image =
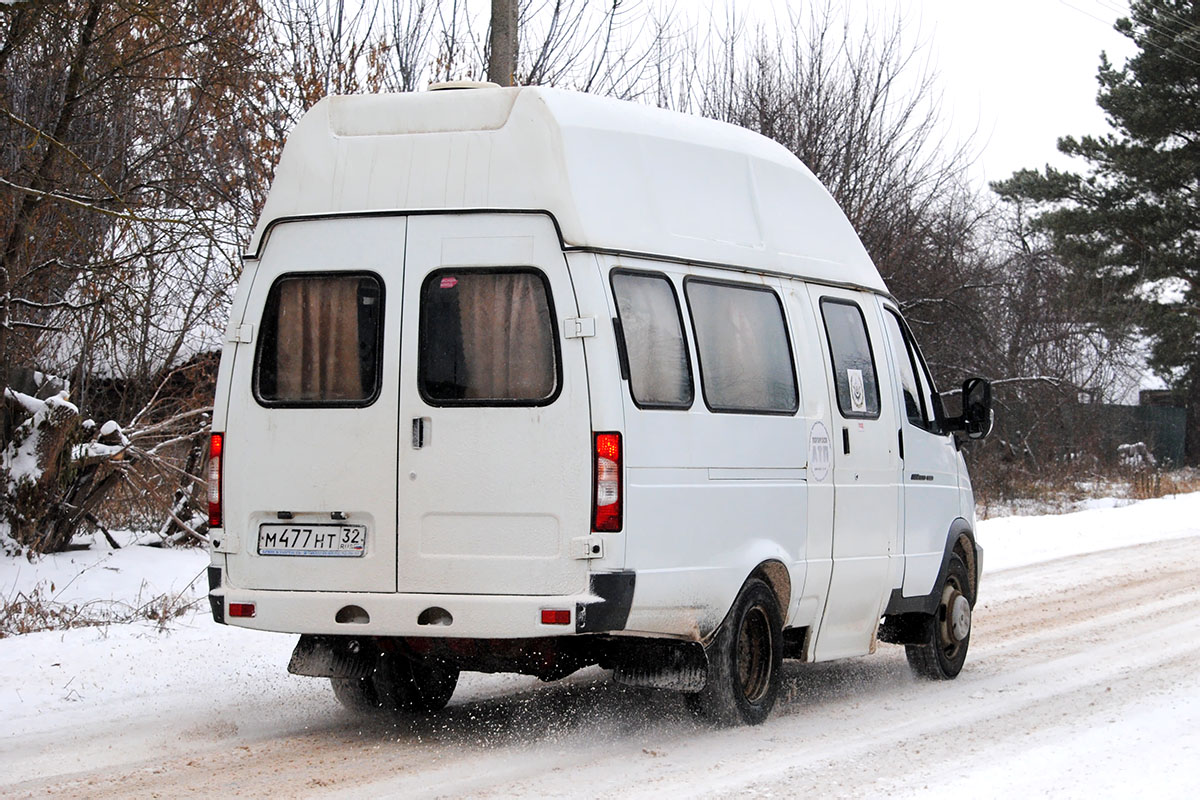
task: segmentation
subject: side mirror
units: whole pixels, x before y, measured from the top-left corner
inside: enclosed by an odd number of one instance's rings
[[[961,428],[969,439],[982,439],[989,435],[992,430],[994,421],[991,386],[988,380],[978,377],[973,377],[966,380],[962,386],[963,409],[961,420]]]

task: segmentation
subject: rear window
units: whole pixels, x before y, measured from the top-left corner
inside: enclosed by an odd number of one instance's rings
[[[701,382],[707,404],[712,411],[791,414],[798,408],[798,394],[789,338],[778,296],[768,288],[739,284],[727,284],[688,279],[684,284],[697,344]]]
[[[559,372],[554,317],[546,278],[533,269],[488,269],[484,270],[438,270],[426,277],[421,294],[418,377],[421,396],[432,405],[543,405],[553,401],[559,390]]]
[[[309,273],[282,275],[270,288],[261,322],[254,373],[254,392],[259,402],[268,405],[323,406],[363,406],[372,403],[379,394],[382,338],[383,288],[378,276],[358,273]]]

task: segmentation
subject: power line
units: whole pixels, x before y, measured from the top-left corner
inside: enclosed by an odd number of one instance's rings
[[[1141,43],[1182,60],[1196,67],[1200,67],[1200,63],[1168,47],[1143,39]],[[1079,13],[1106,24],[1108,21],[1070,3],[1065,0],[1058,0],[1061,4]],[[1174,33],[1169,30],[1164,31],[1156,27],[1151,23],[1147,23],[1148,28],[1164,37],[1174,38]],[[1200,48],[1185,42],[1180,42],[1199,55],[1200,55]]]
[[[1150,30],[1165,38],[1171,39],[1200,56],[1200,47],[1187,41],[1182,40],[1178,37],[1200,34],[1200,26],[1195,25],[1164,6],[1156,3],[1152,0],[1142,0],[1142,2],[1164,17],[1170,18],[1164,22],[1160,21],[1147,21],[1143,23]],[[1113,4],[1107,0],[1093,0],[1099,5],[1121,15],[1131,14],[1132,9]],[[1170,25],[1172,19],[1182,27],[1179,31],[1172,30]],[[1164,49],[1159,45],[1160,50]]]
[[[1186,31],[1193,33],[1200,31],[1200,26],[1195,25],[1189,20],[1181,16],[1163,5],[1161,0],[1157,3],[1152,0],[1143,0],[1144,3],[1166,17],[1170,17],[1183,26]]]

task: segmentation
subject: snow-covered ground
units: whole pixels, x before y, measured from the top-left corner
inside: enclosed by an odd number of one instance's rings
[[[901,648],[883,645],[875,656],[821,664],[786,664],[783,699],[766,725],[717,731],[694,721],[676,694],[623,689],[596,668],[551,685],[521,676],[464,675],[451,706],[430,720],[353,715],[336,705],[325,681],[285,673],[294,637],[214,625],[207,614],[204,552],[101,546],[31,562],[0,559],[0,601],[36,595],[73,618],[122,618],[134,621],[0,638],[0,795],[25,796],[605,796],[776,796],[1123,796],[1196,797],[1200,788],[1200,493],[1055,516],[999,518],[980,524],[986,568],[967,667],[956,682],[932,684],[910,678]]]

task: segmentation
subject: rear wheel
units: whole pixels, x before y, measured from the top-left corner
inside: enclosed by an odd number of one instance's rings
[[[333,692],[339,703],[348,709],[356,711],[363,711],[377,708],[380,706],[371,677],[364,678],[330,678]]]
[[[773,707],[779,691],[782,656],[782,618],[774,592],[761,579],[753,578],[744,585],[708,651],[707,684],[699,694],[689,696],[694,708],[702,715],[720,724],[759,724],[766,719]]]
[[[428,713],[440,710],[448,703],[457,685],[460,670],[436,660],[411,658],[403,654],[394,652],[381,652],[373,674],[366,677],[353,679],[331,678],[334,695],[343,706],[353,710],[379,708],[389,711],[404,711]]]
[[[970,594],[969,572],[959,553],[952,553],[941,589],[938,607],[934,615],[926,622],[923,642],[905,645],[908,664],[917,676],[935,680],[953,679],[959,674],[965,662],[970,639],[973,599]]]

